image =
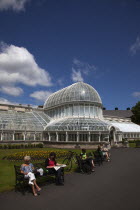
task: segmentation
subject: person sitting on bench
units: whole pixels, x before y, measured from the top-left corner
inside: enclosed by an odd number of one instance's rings
[[[32,187],[32,191],[34,196],[37,196],[37,192],[41,191],[41,188],[37,185],[35,176],[33,172],[34,171],[34,167],[32,163],[30,163],[31,158],[29,157],[31,156],[25,156],[24,158],[24,162],[21,166],[21,170],[20,168],[22,175],[23,173],[25,178],[29,178],[29,185],[33,186]]]
[[[105,157],[106,161],[110,161],[109,152],[108,147],[107,149],[107,145],[104,144],[102,148],[102,152],[104,157]]]
[[[101,161],[101,163],[104,159],[104,158],[102,150],[102,146],[100,145],[98,145],[98,147],[96,151],[95,150],[95,154],[96,154],[100,157]]]
[[[91,168],[91,171],[94,172],[95,171],[94,168],[95,167],[94,162],[92,158],[88,158],[86,154],[86,149],[82,149],[82,154],[81,152],[80,156],[83,162],[84,163],[88,164]]]
[[[48,169],[49,173],[55,174],[56,180],[56,185],[64,185],[62,177],[62,172],[63,174],[62,170],[64,170],[60,167],[60,168],[56,170],[54,167],[57,166],[59,167],[59,165],[60,165],[62,164],[58,164],[56,161],[56,154],[53,152],[52,151],[49,155],[49,159],[48,157],[45,162],[45,167]]]

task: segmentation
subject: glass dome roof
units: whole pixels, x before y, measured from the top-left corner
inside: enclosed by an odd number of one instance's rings
[[[81,82],[79,82],[72,84],[72,85],[62,89],[56,92],[49,96],[44,105],[44,109],[56,106],[67,103],[72,102],[93,102],[101,105],[102,103],[101,99],[97,91],[91,86],[85,83]]]
[[[50,122],[46,127],[46,131],[75,131],[79,130],[86,131],[109,131],[110,124],[102,120],[94,118],[63,118],[63,119],[56,121]]]

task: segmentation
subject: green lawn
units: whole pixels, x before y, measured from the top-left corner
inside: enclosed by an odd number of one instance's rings
[[[14,161],[4,160],[2,158],[7,155],[18,152],[25,151],[42,150],[46,151],[49,150],[54,151],[59,150],[61,149],[45,148],[35,148],[31,149],[0,149],[0,192],[6,191],[14,189],[15,179],[14,165],[20,165],[24,162],[19,161],[21,162]],[[80,150],[72,150],[78,153],[79,153],[82,151]],[[60,162],[61,164],[62,159],[57,162]],[[75,165],[74,168],[76,167]],[[65,148],[64,150],[66,150]],[[39,162],[41,162],[40,160]]]

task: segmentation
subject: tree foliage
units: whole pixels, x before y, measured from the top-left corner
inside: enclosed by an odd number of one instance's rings
[[[132,122],[133,122],[140,125],[140,102],[139,100],[133,108],[132,106],[132,114],[133,112],[132,118]]]

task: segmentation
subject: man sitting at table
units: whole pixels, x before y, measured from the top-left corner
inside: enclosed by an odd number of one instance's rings
[[[55,167],[58,166],[58,167],[62,164],[58,164],[56,161],[56,154],[53,152],[52,151],[49,155],[49,159],[48,157],[45,162],[45,166],[48,170],[50,174],[51,173],[55,174],[56,180],[56,185],[64,185],[63,180],[63,168],[60,167],[60,168],[56,170]]]

